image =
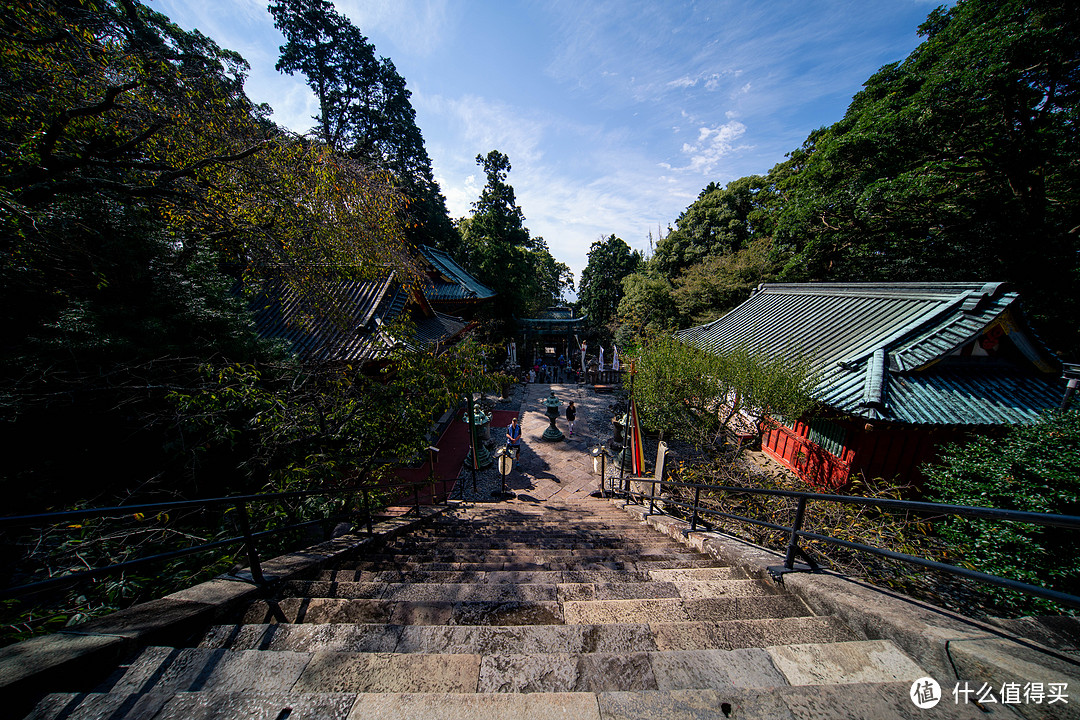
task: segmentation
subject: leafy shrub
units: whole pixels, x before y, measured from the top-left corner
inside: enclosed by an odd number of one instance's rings
[[[1080,410],[1049,414],[1037,424],[1013,427],[1003,438],[981,439],[963,446],[948,446],[940,464],[926,468],[928,490],[934,500],[947,503],[1070,515],[1080,513]],[[966,567],[1076,595],[1080,594],[1080,534],[1073,530],[1030,524],[957,517],[940,524],[938,532],[955,550]],[[1064,611],[1055,603],[990,585],[989,594],[1002,610],[1026,613]]]
[[[847,503],[816,501],[807,504],[802,529],[847,541],[933,559],[943,559],[945,548],[932,532],[932,520],[911,513]],[[878,584],[924,596],[930,594],[924,583],[909,566],[871,554],[815,540],[800,539],[800,547],[821,565],[849,575],[865,578]],[[751,469],[750,464],[727,457],[710,463],[679,464],[672,475],[675,481],[770,490],[813,492],[817,491],[792,474],[772,474]],[[789,527],[794,519],[797,502],[794,498],[719,490],[701,492],[700,504],[707,509]],[[782,552],[786,550],[789,539],[788,533],[759,525],[702,514],[702,518],[715,528],[762,546]],[[911,488],[853,477],[844,494],[880,499],[902,499]],[[670,495],[688,503],[693,501],[693,488],[673,488]]]

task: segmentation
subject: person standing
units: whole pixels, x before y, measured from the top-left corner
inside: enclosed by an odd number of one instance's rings
[[[569,428],[569,437],[573,437],[574,429],[574,425],[576,418],[576,407],[573,401],[570,401],[566,409],[566,417]]]
[[[516,417],[513,417],[507,429],[506,436],[506,445],[508,450],[512,450],[515,458],[517,458],[520,450],[521,430]]]

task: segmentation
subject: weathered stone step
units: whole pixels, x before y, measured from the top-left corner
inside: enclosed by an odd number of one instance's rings
[[[271,652],[147,647],[109,690],[118,694],[197,692],[238,692],[258,685],[263,692],[329,693],[400,692],[488,693],[675,690],[693,688],[730,689],[854,683],[912,682],[926,673],[890,642],[881,640],[726,650],[655,651],[620,653],[516,653],[512,654],[442,653]]]
[[[425,583],[512,583],[516,582],[531,583],[592,582],[643,582],[649,580],[649,572],[627,571],[587,570],[555,571],[544,570],[534,571],[414,571],[410,572],[397,570],[359,571],[351,570],[324,570],[317,573],[316,580],[347,582],[402,582]]]
[[[278,601],[258,601],[249,606],[242,618],[242,623],[381,623],[407,625],[538,625],[563,623],[562,607],[556,601],[529,601],[485,602],[481,601],[439,602],[416,602],[369,599],[309,598],[285,598]]]
[[[708,598],[756,595],[773,595],[779,592],[778,587],[755,580],[709,580],[667,581],[652,580],[647,582],[591,583],[414,583],[410,582],[396,583],[321,581],[291,581],[281,590],[286,597],[335,598],[360,598],[402,601],[443,602],[470,601],[530,601],[605,600],[651,598]]]
[[[660,560],[649,559],[627,560],[593,560],[530,562],[506,560],[496,560],[489,562],[421,562],[411,561],[389,562],[362,559],[343,563],[340,568],[360,571],[377,571],[394,570],[410,572],[415,571],[528,571],[546,570],[551,571],[593,570],[631,571],[646,572],[651,570],[690,567],[703,568],[726,567],[724,563],[697,555],[692,558]]]
[[[137,698],[128,695],[59,693],[47,696],[27,720],[84,720],[91,718],[122,720],[220,720],[227,718],[350,720],[459,720],[466,718],[501,720],[572,718],[576,720],[682,720],[731,717],[788,720],[815,718],[841,718],[887,720],[924,719],[931,716],[959,720],[981,720],[986,716],[974,705],[939,704],[933,711],[918,710],[908,697],[910,683],[855,683],[832,686],[784,686],[766,689],[708,689],[550,693],[255,693],[184,692],[173,695],[148,695]]]
[[[698,689],[633,692],[605,692],[595,694],[597,709],[595,713],[576,716],[590,720],[696,720],[708,718],[752,718],[756,720],[924,720],[931,717],[953,720],[985,720],[987,715],[974,704],[956,705],[949,696],[931,710],[918,709],[909,698],[911,682],[882,682],[878,683],[848,683],[830,686],[783,686],[767,689]],[[468,696],[446,696],[439,709],[422,716],[410,711],[434,704],[432,696],[425,698],[411,696],[393,708],[400,720],[442,720],[453,717],[466,704]],[[370,696],[360,696],[354,709],[372,720],[384,720],[392,716],[379,712],[386,709],[391,698],[383,698],[384,704],[369,703]],[[495,700],[540,697],[548,697],[542,694],[486,695],[480,698]],[[988,706],[992,716],[1014,717],[1011,713]],[[571,695],[582,708],[586,706],[582,697],[593,697],[585,692]],[[491,715],[500,718],[511,716]]]
[[[318,571],[312,579],[337,582],[432,583],[536,583],[540,584],[646,582],[651,579],[663,581],[748,579],[741,569],[725,567],[681,568],[639,571],[615,570],[580,570],[490,571],[461,571],[443,570],[421,571],[383,570],[377,571],[345,569],[325,570]]]
[[[804,616],[813,614],[800,599],[788,595],[753,596],[689,599],[586,600],[582,601],[568,601],[562,604],[563,617],[566,624],[582,624],[679,622],[700,620],[713,621],[722,620]]]
[[[563,540],[616,539],[620,537],[626,537],[633,540],[640,540],[652,537],[664,537],[648,525],[637,524],[624,527],[600,525],[584,527],[534,528],[530,526],[506,527],[448,527],[442,528],[429,526],[418,530],[411,537],[449,541],[474,539],[483,540],[513,539],[518,538],[525,540]]]
[[[244,612],[242,623],[376,623],[434,625],[602,624],[728,620],[813,615],[799,599],[785,595],[748,595],[689,599],[680,598],[650,599],[539,601],[517,600],[399,601],[380,599],[286,598],[276,601],[256,601]]]
[[[451,551],[499,550],[506,551],[529,550],[575,550],[620,549],[629,552],[637,550],[660,549],[671,551],[681,549],[685,550],[685,546],[662,537],[651,536],[639,539],[595,538],[586,539],[570,538],[539,538],[533,539],[514,537],[479,540],[475,539],[411,538],[400,540],[387,544],[386,549],[395,552],[413,552],[422,553],[434,550]]]
[[[630,537],[645,536],[656,531],[648,525],[635,520],[619,522],[595,523],[582,523],[546,524],[530,520],[516,523],[482,523],[470,524],[448,520],[442,523],[433,522],[415,530],[418,537],[465,538],[470,537],[493,538],[514,536],[559,538],[612,537],[625,534]]]
[[[860,639],[835,617],[812,616],[712,622],[704,621],[644,624],[501,626],[458,626],[359,624],[259,624],[214,626],[201,640],[199,647],[216,649],[317,652],[474,653],[484,655],[503,653],[525,654],[544,653],[638,652],[676,650],[734,649],[775,645],[837,642]]]
[[[474,523],[460,522],[452,523],[430,523],[420,530],[426,536],[451,537],[502,537],[515,535],[545,537],[614,537],[622,533],[638,536],[651,527],[636,520],[624,518],[621,522],[615,519],[608,521],[576,521],[570,520],[560,523],[547,523],[529,519],[523,519],[512,522],[480,521]]]
[[[235,692],[205,692],[153,693],[141,695],[114,693],[54,693],[41,700],[26,720],[179,720],[231,720],[235,718],[274,720],[278,718],[332,720],[348,720],[359,696],[355,693]],[[435,698],[440,695],[432,694],[417,697]],[[400,701],[406,708],[411,703],[405,699]],[[469,697],[465,695],[453,695],[459,698]]]
[[[390,547],[357,559],[361,562],[379,562],[393,564],[406,562],[421,563],[451,562],[476,563],[507,562],[524,562],[528,563],[561,562],[664,560],[697,560],[706,557],[693,551],[659,548],[624,549],[620,548],[572,549],[523,548],[519,549],[481,549],[461,550],[437,546],[421,552],[400,551]],[[343,565],[350,564],[347,560]]]
[[[629,515],[620,509],[607,509],[600,514],[588,512],[561,513],[557,516],[554,512],[529,513],[493,514],[485,516],[464,516],[452,513],[442,515],[425,526],[427,530],[451,530],[463,528],[482,530],[494,527],[518,528],[527,531],[544,531],[550,529],[559,529],[645,527],[644,523],[638,518]]]

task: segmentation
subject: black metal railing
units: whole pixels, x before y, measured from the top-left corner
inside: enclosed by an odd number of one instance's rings
[[[867,498],[863,497],[658,480],[651,477],[625,477],[625,485],[618,494],[625,496],[628,501],[649,505],[649,514],[657,514],[656,504],[659,500],[666,507],[680,508],[690,519],[689,531],[694,533],[703,522],[702,515],[754,525],[785,533],[788,537],[784,565],[768,568],[775,578],[796,570],[795,557],[803,558],[811,570],[817,571],[819,565],[799,544],[800,539],[813,540],[948,573],[980,582],[999,586],[1074,607],[1080,607],[1080,596],[925,558],[850,541],[803,529],[807,505],[813,502],[831,502],[946,516],[965,516],[1007,522],[1020,522],[1080,531],[1080,516],[1072,516],[908,500]],[[726,512],[701,505],[701,491],[746,494],[790,498],[796,501],[792,524],[787,526]],[[664,488],[679,488],[693,492],[693,503],[664,495]],[[631,482],[636,483],[650,483],[649,494],[631,492]]]
[[[442,481],[444,501],[450,496],[445,487],[446,481],[427,480],[330,490],[307,490],[94,508],[31,515],[0,517],[0,534],[19,528],[47,527],[96,518],[111,518],[120,519],[155,515],[187,509],[207,509],[224,506],[235,509],[239,535],[125,561],[0,588],[0,599],[19,597],[106,576],[120,574],[141,566],[164,562],[215,549],[243,545],[252,582],[264,586],[268,579],[263,575],[258,543],[268,538],[330,522],[349,520],[363,522],[369,536],[374,534],[370,493],[412,489],[413,506],[409,512],[420,514],[420,488],[430,488],[432,506],[436,503],[435,485]],[[362,502],[358,511],[339,513],[254,532],[248,507],[255,504],[320,496],[343,497],[342,509],[347,510],[349,500],[359,498]]]

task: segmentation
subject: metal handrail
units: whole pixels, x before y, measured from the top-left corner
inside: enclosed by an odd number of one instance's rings
[[[432,504],[435,505],[434,480],[427,480],[328,490],[305,490],[140,504],[5,517],[0,517],[0,530],[17,527],[54,525],[76,519],[158,513],[184,508],[205,508],[226,505],[235,507],[238,513],[241,535],[82,571],[57,576],[21,585],[0,588],[0,598],[11,598],[40,592],[53,588],[99,577],[122,573],[133,568],[243,543],[247,553],[252,581],[261,586],[267,582],[263,575],[257,545],[257,540],[334,520],[346,519],[350,515],[334,515],[252,533],[247,508],[249,504],[298,497],[362,495],[368,536],[373,535],[372,516],[368,493],[373,490],[413,489],[414,510],[420,514],[419,490],[420,486],[432,486]]]
[[[903,509],[921,512],[939,512],[950,515],[961,515],[1029,523],[1075,529],[1080,529],[1080,516],[1075,516],[929,502],[892,499],[882,499],[806,492],[679,482],[643,477],[626,478],[636,483],[644,482],[657,483],[662,486],[679,487],[714,491],[739,492],[754,494],[790,497],[795,499],[804,498],[820,501],[837,502],[895,509]]]
[[[1080,597],[1043,587],[962,567],[803,530],[802,523],[808,502],[833,502],[951,516],[977,517],[994,520],[1026,523],[1080,530],[1080,516],[1075,516],[908,500],[881,499],[818,493],[680,482],[645,477],[628,478],[625,492],[627,499],[649,505],[651,514],[656,512],[657,486],[663,492],[664,487],[694,489],[694,503],[663,499],[663,503],[688,510],[691,516],[690,532],[696,532],[700,513],[766,527],[790,534],[784,565],[768,568],[775,578],[795,570],[795,555],[801,556],[814,571],[818,565],[799,544],[799,538],[815,540],[953,574],[980,582],[1007,588],[1075,607],[1080,607]],[[783,526],[700,506],[700,490],[744,493],[757,495],[792,498],[798,501],[791,526]],[[630,492],[630,482],[650,484],[650,494]]]

